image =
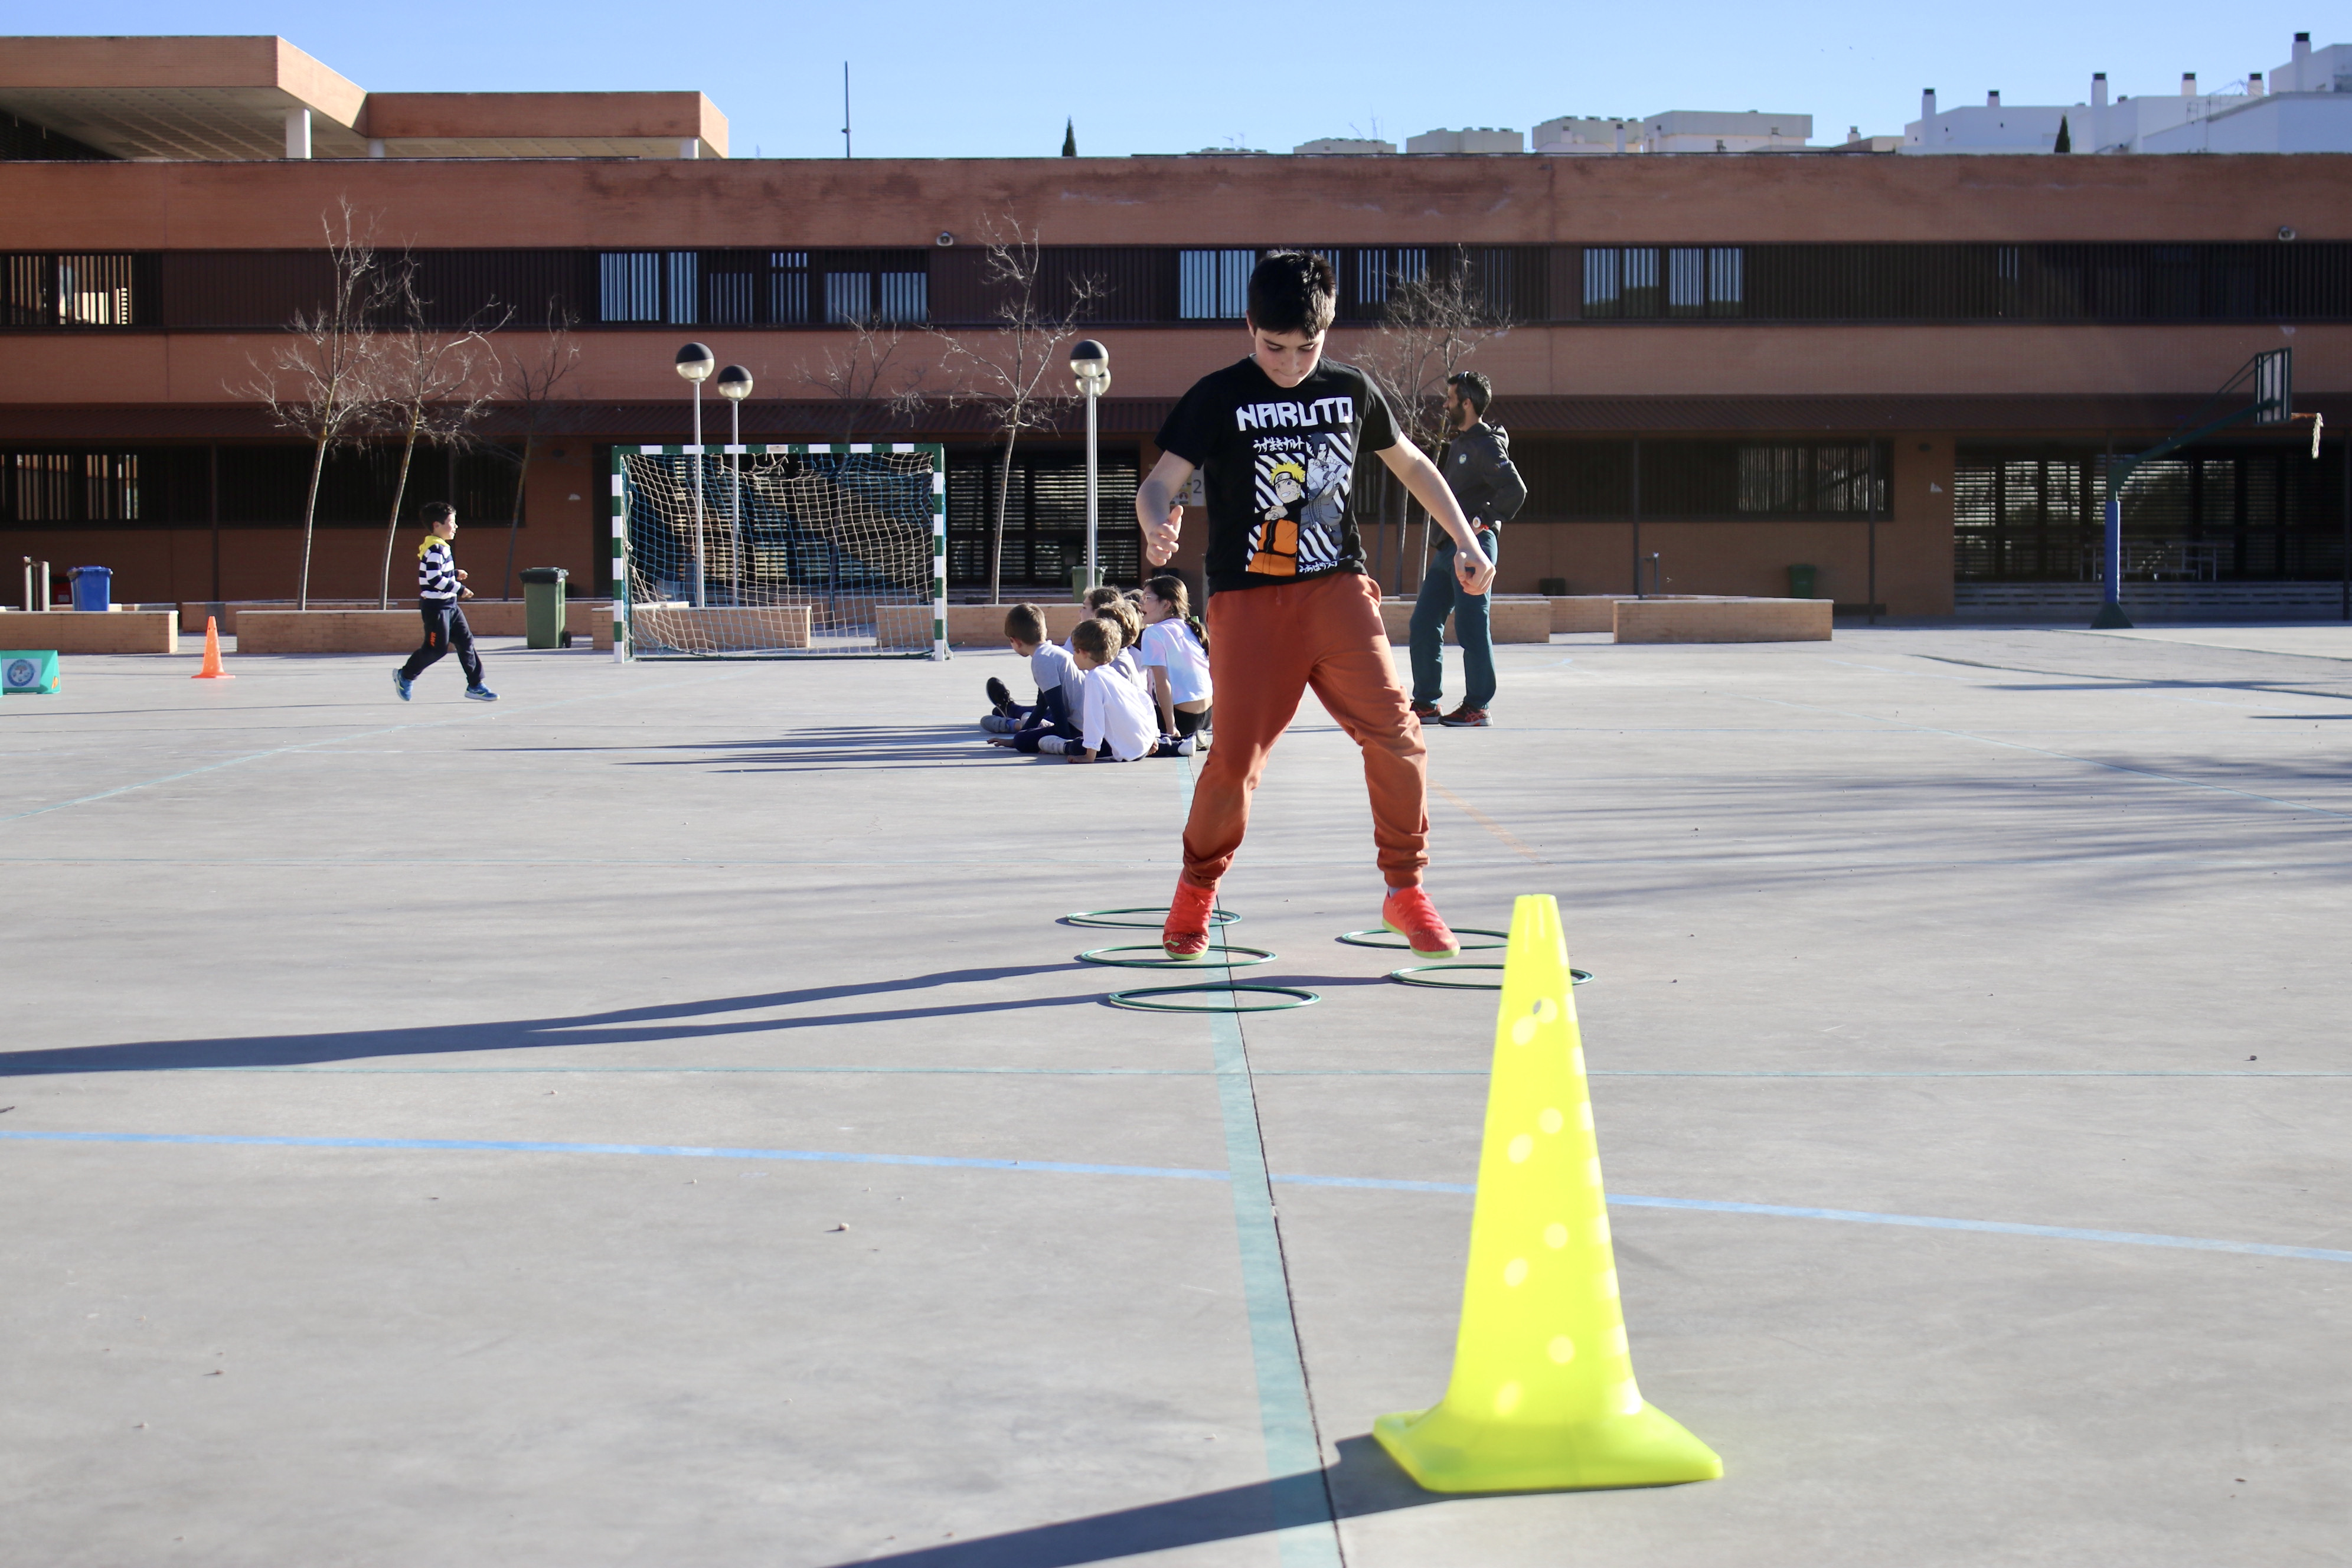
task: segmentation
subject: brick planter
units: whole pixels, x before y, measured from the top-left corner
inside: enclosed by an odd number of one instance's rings
[[[54,650],[61,654],[177,653],[178,646],[177,615],[167,609],[156,611],[82,612],[61,610],[42,612],[0,611],[0,647],[33,650]]]
[[[1620,643],[1724,643],[1831,640],[1832,604],[1826,599],[1727,598],[1619,600],[1614,608],[1614,639]]]

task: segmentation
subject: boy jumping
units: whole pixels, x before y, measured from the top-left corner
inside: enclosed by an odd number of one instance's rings
[[[1309,687],[1361,750],[1385,893],[1381,922],[1423,958],[1453,957],[1460,946],[1420,886],[1426,857],[1425,752],[1419,722],[1394,672],[1374,581],[1365,575],[1353,479],[1362,453],[1375,453],[1455,541],[1455,572],[1464,593],[1485,594],[1495,572],[1439,471],[1399,433],[1377,387],[1361,371],[1321,358],[1325,336],[1337,312],[1333,265],[1319,255],[1277,251],[1258,263],[1248,286],[1249,357],[1193,384],[1157,436],[1162,454],[1135,502],[1150,563],[1162,565],[1174,555],[1183,515],[1173,499],[1195,469],[1202,470],[1209,514],[1207,616],[1219,736],[1197,781],[1183,841],[1184,865],[1162,933],[1170,957],[1193,961],[1205,952],[1215,891],[1244,835],[1250,799],[1272,748]]]
[[[413,681],[427,668],[455,648],[467,680],[466,698],[494,702],[497,695],[484,685],[484,670],[458,600],[473,595],[463,584],[467,574],[455,567],[451,544],[458,527],[456,510],[448,502],[427,503],[421,512],[430,532],[418,550],[419,605],[424,626],[425,641],[393,677],[397,693],[403,700],[411,700]]]

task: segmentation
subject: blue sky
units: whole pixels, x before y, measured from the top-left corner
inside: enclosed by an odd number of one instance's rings
[[[1311,137],[1373,133],[1393,142],[1438,125],[1529,126],[1564,113],[1637,117],[1672,109],[1753,109],[1814,115],[1816,142],[1843,140],[1847,126],[1896,134],[1931,84],[1949,108],[1999,88],[2009,103],[2081,101],[2092,70],[2105,69],[2118,94],[2172,93],[2188,69],[2210,91],[2286,59],[2294,30],[2331,44],[2327,9],[2306,0],[2190,5],[2168,0],[2116,10],[1993,1],[1957,9],[1834,0],[1794,6],[1714,4],[1591,5],[1507,0],[1442,13],[1426,3],[1310,6],[1211,0],[1174,5],[909,1],[889,5],[704,5],[692,9],[708,26],[680,31],[681,7],[604,0],[417,1],[378,6],[145,0],[0,0],[0,33],[279,33],[366,88],[385,90],[703,89],[729,117],[736,156],[837,156],[842,62],[852,62],[857,153],[878,156],[1032,155],[1057,152],[1068,114],[1086,154],[1180,152],[1228,144],[1283,151]]]

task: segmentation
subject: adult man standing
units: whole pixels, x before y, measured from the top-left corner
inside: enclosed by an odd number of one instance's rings
[[[1411,620],[1411,658],[1413,676],[1412,707],[1417,717],[1450,727],[1486,727],[1496,687],[1487,593],[1471,594],[1456,579],[1454,539],[1444,537],[1429,562]],[[1498,561],[1496,530],[1517,512],[1527,497],[1526,486],[1508,456],[1508,432],[1483,422],[1492,394],[1490,379],[1479,372],[1458,372],[1449,377],[1444,412],[1452,435],[1438,464],[1488,561]],[[1444,626],[1450,612],[1463,655],[1466,689],[1463,705],[1451,714],[1441,713]]]

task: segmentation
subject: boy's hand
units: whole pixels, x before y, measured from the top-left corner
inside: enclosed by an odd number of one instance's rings
[[[1089,751],[1074,751],[1066,754],[1066,761],[1074,763],[1089,763],[1095,761],[1096,752]]]
[[[454,574],[457,580],[462,583],[467,580],[468,574],[462,569],[457,571]]]
[[[1467,545],[1458,545],[1455,552],[1455,573],[1465,593],[1475,595],[1485,595],[1491,586],[1496,574],[1496,566],[1477,545],[1475,540]]]
[[[1149,526],[1145,531],[1145,553],[1150,563],[1155,566],[1165,565],[1175,554],[1181,532],[1182,519],[1181,505],[1171,503],[1164,519]]]

